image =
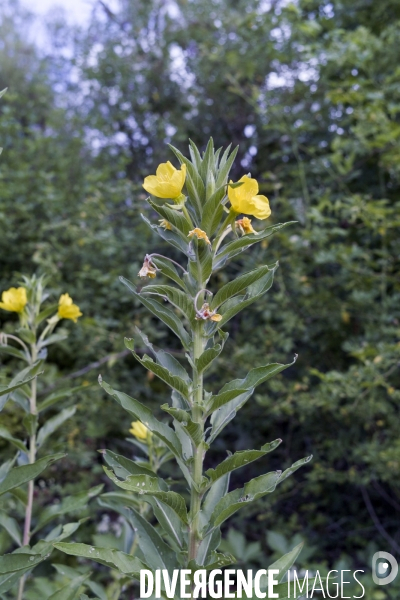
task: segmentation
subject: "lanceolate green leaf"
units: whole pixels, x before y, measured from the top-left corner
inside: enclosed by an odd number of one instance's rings
[[[66,397],[73,395],[76,391],[81,390],[83,386],[79,384],[79,386],[70,387],[57,390],[51,393],[38,403],[38,413],[49,407],[55,404],[60,400]]]
[[[181,311],[191,324],[193,324],[195,318],[194,303],[192,298],[185,292],[172,286],[166,285],[148,285],[142,288],[141,293],[142,294],[156,295],[167,301]]]
[[[29,553],[15,552],[10,554],[6,554],[0,557],[0,575],[4,575],[22,571],[27,569],[31,569],[41,562],[42,562],[43,558],[41,555],[36,555]]]
[[[195,360],[196,367],[200,373],[204,372],[220,354],[222,350],[221,344],[217,344],[211,348],[209,348],[203,352],[199,358]]]
[[[197,217],[200,218],[203,204],[205,200],[205,187],[202,179],[197,170],[191,162],[181,152],[171,145],[168,145],[182,164],[186,164],[187,170],[185,185],[196,212]]]
[[[212,527],[216,527],[220,525],[233,514],[241,508],[265,495],[274,491],[280,475],[281,471],[276,471],[261,476],[248,482],[243,488],[235,490],[225,495],[217,504],[211,516],[211,521]]]
[[[282,581],[288,570],[293,566],[301,551],[305,543],[300,543],[288,553],[284,555],[272,564],[267,567],[272,570],[272,569],[279,570],[279,575],[278,577],[279,581]],[[260,582],[260,587],[262,587],[262,578]]]
[[[5,354],[7,354],[25,361],[25,362],[29,362],[29,357],[26,352],[15,347],[10,345],[4,345],[0,343],[0,353]]]
[[[27,449],[24,443],[20,440],[12,436],[12,435],[8,430],[7,428],[1,425],[0,426],[0,438],[2,438],[8,441],[20,450],[25,453],[27,453]]]
[[[161,502],[170,507],[185,524],[188,522],[186,505],[183,497],[176,493],[171,491],[165,492],[160,489],[157,478],[144,475],[129,475],[124,481],[120,481],[110,470],[104,467],[105,472],[116,485],[122,488],[143,496],[144,501],[146,495],[156,497]]]
[[[0,385],[0,411],[2,410],[9,399],[11,393],[19,388],[32,381],[37,375],[41,374],[41,371],[39,371],[42,365],[42,361],[35,362],[35,364],[24,369],[16,376],[12,380],[8,386]]]
[[[35,478],[46,469],[49,465],[66,455],[62,453],[51,455],[38,460],[32,464],[16,467],[10,470],[5,478],[0,485],[0,495],[1,495]]]
[[[177,551],[181,550],[184,545],[184,538],[182,530],[186,528],[178,516],[170,507],[163,503],[157,498],[147,495],[146,500],[152,507],[155,516],[160,525],[168,537],[171,544],[175,546]],[[132,508],[136,510],[138,506],[138,500],[143,498],[138,496],[122,492],[110,492],[102,495],[99,500],[99,504],[112,509],[125,515],[128,508]]]
[[[128,519],[132,526],[139,541],[139,547],[144,556],[145,561],[148,565],[150,569],[166,569],[170,572],[174,569],[178,568],[178,565],[175,552],[166,544],[152,525],[135,510],[132,507],[129,511],[129,515]]]
[[[180,211],[171,209],[164,204],[159,204],[150,200],[149,203],[155,211],[179,231],[179,232],[184,238],[187,242],[187,236],[190,230],[190,227],[188,221]]]
[[[198,240],[194,236],[191,243],[194,249],[194,253],[193,258],[190,258],[189,263],[189,272],[196,281],[201,281],[204,286],[205,286],[209,279],[212,271],[212,255],[210,245],[203,240]]]
[[[136,419],[140,420],[148,429],[159,437],[173,453],[177,457],[182,458],[181,453],[181,445],[175,433],[168,425],[157,420],[150,409],[136,400],[121,392],[119,392],[110,387],[106,382],[100,380],[100,384],[106,392],[112,396],[116,401]]]
[[[153,345],[150,342],[147,336],[137,327],[135,327],[135,331],[140,337],[145,346],[149,349],[156,359],[158,363],[169,370],[171,374],[176,375],[189,384],[191,381],[189,375],[185,369],[177,359],[169,353],[164,351],[160,349],[155,349]]]
[[[208,469],[205,474],[213,481],[215,481],[227,473],[247,465],[252,462],[264,456],[278,447],[282,440],[278,439],[273,442],[265,444],[260,450],[251,450],[239,451],[230,456],[221,463],[214,469]]]
[[[88,490],[63,498],[59,504],[53,504],[43,509],[40,513],[37,525],[34,530],[34,533],[38,531],[54,519],[65,514],[81,510],[86,507],[90,500],[100,494],[104,486],[102,484]]]
[[[215,256],[213,265],[214,269],[220,268],[230,259],[241,253],[252,245],[265,239],[289,225],[296,222],[288,222],[286,223],[270,226],[256,234],[248,234],[225,244],[221,247]]]
[[[255,387],[294,364],[296,357],[293,362],[285,365],[276,363],[252,369],[244,379],[238,379],[225,384],[219,393],[215,398],[220,398],[219,403],[224,399],[229,398],[229,393],[234,398],[221,405],[213,414],[211,419],[212,429],[211,435],[207,441],[209,443],[215,439],[226,425],[234,418],[237,412],[246,402],[253,392]],[[243,393],[236,394],[237,389]]]
[[[152,231],[156,231],[159,236],[181,252],[188,256],[189,252],[189,245],[188,241],[181,235],[172,230],[168,230],[158,225],[153,225],[144,215],[140,215],[146,224]]]
[[[229,154],[231,146],[230,144],[225,151],[221,159],[219,166],[219,172],[218,177],[216,181],[216,187],[219,187],[227,183],[228,179],[229,172],[233,164],[233,162],[238,152],[239,146],[236,146],[230,154]]]
[[[135,461],[129,459],[121,455],[119,455],[109,450],[103,450],[101,453],[105,461],[113,470],[119,478],[125,478],[131,475],[145,475],[154,476],[154,472],[140,465]],[[167,486],[162,478],[158,478],[159,484],[161,488],[167,490]]]
[[[189,349],[190,341],[190,337],[188,333],[184,328],[178,317],[168,308],[156,301],[145,297],[138,293],[134,285],[123,277],[119,278],[128,288],[132,293],[136,299],[140,301],[145,306],[157,317],[167,325],[180,339],[183,345],[187,349]]]
[[[275,269],[272,269],[265,275],[256,282],[247,288],[246,294],[242,296],[235,296],[224,303],[219,310],[219,313],[222,314],[222,318],[220,322],[216,323],[214,329],[221,327],[237,314],[261,298],[271,288],[273,281]]]
[[[214,233],[218,226],[220,222],[221,218],[223,214],[223,206],[222,201],[224,198],[226,190],[223,188],[217,188],[216,190],[207,201],[204,207],[203,214],[201,222],[201,229],[206,232],[209,237]]]
[[[199,424],[194,422],[193,421],[190,415],[187,411],[180,409],[171,407],[167,404],[165,404],[160,407],[172,416],[180,423],[182,427],[187,433],[192,440],[195,445],[198,446],[203,438],[202,430]]]
[[[152,257],[152,261],[160,271],[164,275],[176,283],[182,288],[185,289],[184,283],[181,278],[176,268],[172,262],[165,258],[158,256]]]
[[[50,596],[47,600],[74,600],[76,597],[80,587],[82,586],[89,577],[91,573],[88,573],[75,578],[65,586]]]
[[[242,398],[245,394],[248,398],[253,392],[255,388],[244,388],[238,387],[240,388],[223,390],[219,394],[210,397],[210,399],[206,402],[207,412],[210,414],[214,412],[236,398],[240,396]]]
[[[220,306],[227,300],[243,291],[271,271],[275,270],[276,266],[275,265],[271,267],[267,266],[263,266],[253,270],[238,277],[221,288],[214,297],[211,303],[211,308],[214,310]]]
[[[248,375],[243,379],[237,379],[225,384],[221,390],[221,393],[230,390],[234,390],[238,388],[247,389],[254,388],[291,366],[297,361],[297,354],[292,362],[287,364],[273,363],[268,365],[257,367],[249,371]]]
[[[178,391],[181,395],[187,399],[189,398],[189,389],[185,381],[178,376],[171,374],[169,370],[163,366],[153,361],[149,356],[145,355],[141,359],[139,356],[134,350],[134,345],[133,340],[125,339],[125,345],[132,353],[137,360],[148,370],[152,372],[172,388]]]
[[[0,513],[0,526],[4,528],[14,541],[20,546],[22,545],[22,537],[21,533],[20,528],[17,521],[12,517],[8,515],[5,511],[1,510]]]
[[[199,173],[204,183],[207,179],[207,175],[213,172],[214,166],[214,147],[213,140],[214,139],[210,138],[207,144],[206,149],[203,155],[201,165],[199,171]]]
[[[185,526],[182,527],[182,522],[171,508],[166,504],[162,502],[156,497],[152,497],[148,496],[146,501],[151,504],[155,516],[162,528],[169,538],[171,543],[176,545],[179,551],[183,548],[185,544],[183,529],[187,530]]]
[[[43,445],[47,438],[57,430],[63,423],[74,415],[76,411],[76,407],[70,407],[64,409],[59,413],[53,417],[47,420],[44,424],[39,430],[37,438],[37,446],[39,447]]]
[[[134,578],[139,579],[141,569],[145,569],[148,567],[138,559],[120,551],[86,545],[81,543],[71,543],[59,542],[54,544],[54,547],[69,555],[80,557],[87,558],[104,565],[119,571]]]
[[[290,467],[284,471],[279,479],[279,483],[281,483],[301,467],[311,461],[313,457],[312,455],[309,456],[302,459],[301,459],[295,463]]]

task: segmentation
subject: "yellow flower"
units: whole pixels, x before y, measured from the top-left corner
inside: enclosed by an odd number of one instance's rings
[[[172,227],[170,223],[165,219],[161,219],[160,221],[159,219],[160,226],[164,228],[166,230],[172,230]]]
[[[131,429],[128,431],[135,437],[140,441],[145,441],[152,435],[151,433],[146,426],[139,421],[133,421],[131,424]]]
[[[61,295],[59,300],[58,311],[58,315],[60,318],[69,319],[73,320],[76,324],[78,318],[83,315],[82,313],[77,305],[73,303],[72,299],[67,292],[66,294]]]
[[[207,232],[205,232],[199,228],[195,228],[188,233],[188,237],[193,237],[194,235],[198,238],[196,239],[202,239],[208,244],[210,244],[210,241],[206,233]]]
[[[27,303],[27,296],[25,287],[13,288],[13,287],[8,290],[2,293],[2,302],[0,302],[0,308],[8,311],[13,312],[21,313],[24,309]]]
[[[268,218],[271,214],[268,198],[262,195],[258,195],[259,187],[257,181],[245,175],[239,181],[245,183],[237,188],[232,188],[228,185],[228,196],[234,211],[239,214],[242,213],[252,215],[261,220]]]
[[[252,233],[257,233],[257,231],[252,227],[251,223],[251,219],[247,218],[248,217],[243,217],[243,218],[236,221],[235,223],[237,228],[241,231],[242,235],[244,235]]]
[[[138,274],[139,276],[145,278],[143,277],[155,278],[157,270],[151,260],[151,256],[147,255],[146,254],[143,265]]]
[[[161,163],[156,170],[156,175],[151,175],[146,177],[143,184],[143,188],[149,193],[157,197],[165,199],[174,199],[179,197],[185,182],[186,174],[186,164],[182,165],[180,170],[176,169],[169,161],[166,163]]]

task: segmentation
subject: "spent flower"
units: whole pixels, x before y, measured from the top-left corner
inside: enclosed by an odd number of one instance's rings
[[[204,303],[201,308],[200,310],[196,310],[196,320],[209,320],[217,322],[221,321],[222,317],[223,316],[215,312],[217,311],[212,311],[208,303]]]
[[[155,278],[157,273],[157,269],[153,263],[152,262],[151,257],[150,255],[146,255],[144,260],[143,265],[138,274],[139,276],[143,278],[147,277],[151,278]]]
[[[236,227],[241,233],[243,235],[254,233],[256,234],[258,232],[252,227],[251,223],[251,219],[247,217],[243,217],[243,218],[236,221],[235,223]]]
[[[166,230],[172,230],[172,227],[170,223],[165,219],[161,219],[160,221],[159,219],[160,226],[164,228]]]
[[[205,232],[199,228],[196,227],[188,233],[188,237],[192,237],[196,235],[197,239],[201,239],[205,241],[208,244],[210,244],[210,241],[206,233],[207,232]]]

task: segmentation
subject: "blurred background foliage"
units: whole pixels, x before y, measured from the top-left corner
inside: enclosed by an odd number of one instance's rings
[[[314,453],[312,465],[288,481],[277,495],[240,514],[224,543],[245,562],[272,552],[300,533],[315,557],[329,565],[345,560],[354,568],[367,567],[374,548],[400,554],[400,536],[399,343],[400,105],[400,4],[395,0],[299,0],[293,4],[280,0],[123,0],[111,3],[93,0],[93,12],[87,27],[71,28],[61,13],[53,13],[47,24],[45,44],[30,43],[36,20],[14,1],[2,3],[0,18],[0,89],[9,88],[0,105],[0,142],[4,148],[0,165],[0,290],[16,284],[21,273],[49,273],[55,299],[68,289],[84,314],[66,342],[53,351],[39,389],[80,384],[77,415],[62,431],[69,454],[52,478],[54,494],[65,484],[69,492],[104,482],[97,448],[129,449],[127,420],[95,383],[100,371],[112,385],[150,404],[167,394],[160,382],[149,379],[124,349],[123,340],[138,323],[154,341],[174,349],[176,341],[154,323],[120,286],[119,274],[135,280],[145,252],[165,250],[145,227],[139,213],[146,212],[142,178],[172,156],[165,144],[171,142],[186,153],[188,137],[203,148],[211,134],[217,146],[240,145],[234,176],[249,172],[260,181],[261,192],[271,198],[272,222],[297,221],[231,267],[237,272],[279,260],[280,266],[274,286],[265,301],[231,322],[228,346],[213,376],[216,386],[266,360],[288,362],[298,352],[297,365],[263,386],[237,422],[227,427],[214,454],[216,463],[230,450],[246,449],[281,436],[283,443],[268,461],[272,465],[288,465],[308,453]],[[4,378],[14,371],[13,360],[1,359]],[[213,282],[214,290],[228,279],[229,272],[220,272]],[[249,467],[253,476],[263,472],[262,461]],[[11,406],[4,417],[18,429]],[[235,484],[249,479],[249,473],[237,472]],[[0,315],[2,328],[10,328],[5,312]],[[95,532],[95,519],[81,530]]]

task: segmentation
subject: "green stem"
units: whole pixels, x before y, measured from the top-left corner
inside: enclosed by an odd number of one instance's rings
[[[196,560],[198,548],[200,541],[199,520],[202,495],[199,491],[203,474],[204,449],[201,443],[200,447],[194,446],[194,458],[192,476],[195,485],[192,486],[191,495],[190,510],[191,520],[189,532],[188,551],[188,563],[192,560]],[[196,368],[193,369],[193,383],[194,389],[193,398],[192,417],[193,421],[199,424],[202,430],[204,430],[204,424],[202,407],[203,401],[203,374],[198,372]],[[203,334],[203,322],[197,322],[194,332],[194,339],[193,362],[197,360],[204,351],[205,341]],[[200,284],[200,291],[204,284]]]
[[[219,229],[216,237],[213,243],[213,249],[215,253],[219,247],[222,240],[233,228],[227,230],[228,227],[232,225],[239,213],[237,213],[231,208],[229,212],[224,221]]]
[[[185,216],[187,220],[192,228],[194,227],[192,220],[187,209],[185,205],[183,205],[182,208],[183,213]]]
[[[23,538],[23,546],[29,545],[31,533],[31,526],[34,491],[34,481],[33,479],[28,482],[28,488],[27,501],[25,513],[25,520]],[[30,414],[35,415],[37,414],[37,381],[35,377],[31,383],[30,406]],[[30,436],[29,443],[29,464],[35,463],[37,450],[36,443],[36,431]],[[22,600],[26,578],[26,574],[20,578],[17,600]],[[31,344],[31,365],[37,360],[37,351],[36,344]]]

